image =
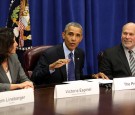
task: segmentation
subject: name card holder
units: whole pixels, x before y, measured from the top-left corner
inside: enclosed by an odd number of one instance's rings
[[[22,104],[32,102],[34,102],[34,90],[31,88],[27,89],[23,89],[10,91],[0,92],[0,107],[4,107],[14,105]]]
[[[54,98],[61,98],[70,97],[79,96],[88,95],[99,94],[99,83],[97,82],[92,82],[82,81],[78,81],[78,82],[67,84],[56,85],[54,91]]]
[[[124,78],[115,78],[113,79],[113,83],[112,90],[120,90],[131,89],[135,89],[135,77],[126,77]]]

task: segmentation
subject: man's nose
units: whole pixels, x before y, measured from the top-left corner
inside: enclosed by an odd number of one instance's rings
[[[72,40],[76,40],[76,36],[72,36]]]
[[[130,35],[128,34],[127,33],[126,38],[130,38]]]

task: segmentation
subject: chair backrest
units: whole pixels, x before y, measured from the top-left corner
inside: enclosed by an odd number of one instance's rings
[[[47,49],[53,46],[37,46],[35,47],[34,47],[30,49],[29,48],[26,52],[25,50],[23,57],[24,55],[24,70],[27,76],[30,78],[32,74],[32,72],[36,65],[41,54]]]

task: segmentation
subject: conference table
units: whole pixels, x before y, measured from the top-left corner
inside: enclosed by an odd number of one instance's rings
[[[135,90],[130,90],[114,91],[113,92],[111,88],[100,87],[100,94],[91,95],[85,96],[72,97],[68,98],[54,99],[54,86],[46,86],[42,87],[39,87],[34,89],[34,102],[23,104],[0,108],[0,115],[135,115]]]

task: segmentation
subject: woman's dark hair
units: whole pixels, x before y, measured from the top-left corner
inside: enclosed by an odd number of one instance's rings
[[[0,63],[1,65],[3,61],[7,58],[8,58],[9,54],[9,49],[12,48],[14,41],[14,36],[13,29],[9,28],[0,28]]]

